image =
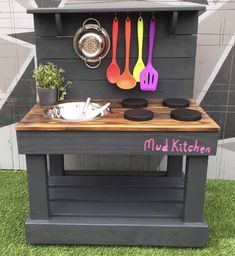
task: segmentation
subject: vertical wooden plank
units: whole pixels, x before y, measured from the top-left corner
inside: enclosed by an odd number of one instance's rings
[[[184,222],[203,222],[203,210],[204,204],[205,190],[207,174],[208,156],[187,156],[186,163],[185,189],[184,195],[184,199],[183,216]]]
[[[172,155],[167,157],[167,175],[170,177],[181,177],[182,175],[183,160],[183,156],[178,156]]]
[[[78,170],[88,170],[86,171],[93,170],[98,170],[99,168],[99,156],[96,154],[79,154],[76,156],[77,162]]]
[[[160,169],[160,161],[162,157],[163,156],[159,156],[157,155],[155,156],[148,156],[148,171],[159,171]]]
[[[108,155],[99,155],[99,170],[130,170],[131,168],[131,160],[130,155],[110,154]]]
[[[96,154],[79,154],[73,155],[75,154],[72,154],[68,155],[64,155],[64,160],[65,170],[82,170],[86,171],[93,170],[98,170],[99,166],[98,155]]]
[[[62,155],[49,155],[49,165],[50,175],[55,176],[57,175],[58,176],[64,175],[64,156]]]
[[[67,155],[68,154],[64,155],[64,168],[66,173],[66,170],[78,170],[77,157],[78,156],[73,154]]]
[[[131,164],[130,169],[133,171],[147,171],[148,169],[148,156],[146,155],[131,155],[130,158]]]
[[[48,185],[47,162],[46,155],[26,155],[27,170],[28,178],[29,195],[30,207],[30,216],[32,220],[44,220],[48,219],[49,215]]]

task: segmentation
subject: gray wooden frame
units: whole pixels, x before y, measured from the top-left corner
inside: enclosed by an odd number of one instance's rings
[[[98,132],[81,132],[37,131],[18,131],[17,134],[19,152],[23,154],[37,154],[41,153],[48,154],[67,154],[80,153],[97,154],[95,153],[104,154],[125,154],[162,155],[215,155],[216,153],[218,137],[218,132]],[[189,143],[195,143],[196,139],[200,145],[211,148],[210,153],[206,152],[201,153],[199,152],[190,152],[186,153],[180,152],[170,152],[148,150],[144,151],[144,144],[146,140],[153,139],[158,143],[164,145],[166,137],[170,143],[174,139],[182,143],[186,140]]]
[[[163,177],[153,172],[121,172],[115,171],[109,172],[95,171],[88,173],[80,172],[75,176],[64,175],[62,165],[62,154],[79,152],[84,150],[88,153],[110,153],[114,154],[125,148],[125,153],[130,154],[135,148],[139,153],[146,154],[138,148],[141,144],[135,143],[143,138],[155,136],[160,142],[165,136],[193,140],[200,137],[200,142],[212,148],[211,154],[215,154],[218,133],[197,133],[193,132],[177,133],[148,133],[128,132],[124,133],[80,132],[17,132],[19,151],[26,154],[28,173],[30,201],[30,216],[26,222],[26,238],[29,243],[38,244],[95,244],[118,245],[151,245],[183,247],[205,247],[208,237],[208,227],[203,218],[203,210],[208,154],[181,154],[168,155],[168,177]],[[48,174],[46,164],[46,154],[49,154],[52,171],[48,180]],[[182,174],[182,155],[187,155],[185,178]],[[163,152],[154,152],[155,156]],[[126,150],[127,145],[132,147]]]

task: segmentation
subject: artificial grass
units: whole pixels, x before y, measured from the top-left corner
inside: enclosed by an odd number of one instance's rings
[[[203,249],[189,249],[145,247],[109,246],[55,246],[51,245],[41,246],[30,245],[26,243],[24,233],[24,222],[28,212],[28,199],[26,175],[24,171],[13,172],[9,171],[0,171],[0,255],[8,256],[22,255],[26,256],[37,255],[43,255],[48,256],[52,255],[61,256],[69,256],[74,255],[85,256],[107,256],[105,255],[120,256],[124,255],[131,256],[167,256],[171,255],[178,256],[202,256],[207,255],[220,256],[224,255],[229,256],[235,255],[235,181],[228,181],[210,180],[207,184],[205,212],[209,227],[209,239],[208,246]]]

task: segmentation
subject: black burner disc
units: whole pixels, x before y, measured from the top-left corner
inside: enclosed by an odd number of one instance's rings
[[[133,110],[126,110],[124,113],[124,118],[128,120],[135,121],[147,121],[153,119],[153,112],[149,110],[141,109],[135,109]]]
[[[165,106],[171,108],[185,108],[189,107],[190,103],[190,101],[186,99],[182,98],[168,98],[164,99],[162,103],[164,107]]]
[[[190,109],[175,109],[177,110],[172,110],[170,114],[171,118],[180,121],[197,121],[201,119],[202,117],[202,113],[198,111]]]
[[[142,98],[129,98],[122,100],[122,102],[121,103],[124,108],[142,108],[147,106],[148,105],[148,101]]]

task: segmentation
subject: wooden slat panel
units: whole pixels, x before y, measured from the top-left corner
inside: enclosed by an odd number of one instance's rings
[[[81,81],[73,80],[72,85],[69,89],[67,93],[66,99],[73,100],[84,99],[89,96],[93,99],[98,98],[106,97],[110,99],[122,99],[130,97],[140,97],[148,99],[151,98],[179,97],[191,98],[193,95],[193,80],[159,80],[158,85],[158,89],[154,92],[144,91],[140,90],[139,83],[135,88],[131,90],[123,90],[118,87],[114,85],[109,84],[107,80],[93,81]]]
[[[130,157],[127,155],[122,155],[117,154],[113,155],[99,155],[99,169],[102,170],[110,170],[110,166],[112,166],[112,170],[121,170],[125,171],[126,170],[130,170],[130,166],[131,162],[130,161]]]
[[[147,202],[166,201],[183,202],[183,189],[176,189],[162,188],[158,189],[154,188],[118,188],[110,188],[105,187],[87,188],[75,187],[71,188],[67,187],[53,188],[52,186],[49,190],[50,201],[51,200],[55,201],[60,200],[66,200],[71,201],[75,200],[80,201],[98,201],[121,202],[119,201],[126,202],[141,202],[145,201]]]
[[[55,18],[54,14],[34,14],[35,28],[35,33],[37,37],[44,36],[57,36],[57,33],[55,23]],[[180,12],[178,21],[176,29],[176,34],[185,35],[197,34],[198,12],[187,12]],[[62,14],[63,36],[73,36],[78,28],[81,26],[85,19],[90,17],[89,13],[71,13],[67,14]],[[163,13],[157,13],[156,17],[157,21],[157,34],[169,34],[171,24],[172,12],[165,12]],[[111,13],[98,13],[93,16],[99,20],[101,24],[107,31],[111,36],[112,26],[112,22],[111,22],[114,17],[114,13],[110,12]],[[145,23],[145,28],[144,32],[146,36],[148,33],[149,20],[153,14],[150,12],[141,12]],[[126,13],[118,13],[119,23],[119,35],[124,34],[124,20],[126,17]],[[136,22],[139,16],[139,12],[135,13],[131,13],[130,16],[132,20],[132,35],[136,34]]]
[[[60,176],[62,177],[57,176],[49,177],[49,186],[52,187],[113,187],[111,188],[120,187],[135,187],[142,188],[146,187],[151,188],[184,188],[184,181],[182,177],[156,177],[156,172],[152,172],[144,171],[145,172],[138,171],[138,173],[132,171],[133,175],[119,175],[119,172],[116,171],[116,175],[107,175],[111,172],[106,172],[106,175],[98,175],[103,173],[96,170],[97,175],[93,175],[89,176],[89,172],[87,172],[87,175],[80,176]]]
[[[168,36],[156,35],[156,39],[153,54],[156,57],[165,57],[169,58],[176,57],[194,57],[196,52],[196,36],[192,35]],[[55,59],[62,58],[60,59],[71,58],[79,58],[76,54],[73,48],[73,37],[44,37],[42,38],[36,38],[37,54],[38,59],[46,58],[51,58]],[[125,58],[125,43],[124,34],[120,34],[118,41],[117,54],[118,58]],[[130,58],[137,58],[138,52],[137,36],[135,34],[131,39],[131,45]],[[148,57],[148,36],[146,35],[143,41],[143,57]],[[106,57],[111,59],[111,49]]]
[[[91,154],[80,154],[76,155],[66,155],[64,156],[65,160],[65,164],[66,174],[68,173],[68,170],[70,170],[70,172],[74,170],[81,170],[85,171],[90,170],[97,170],[99,167],[99,156],[94,154],[90,155]]]
[[[87,68],[83,61],[80,59],[38,59],[38,63],[45,63],[52,60],[54,64],[63,68],[66,72],[65,77],[70,80],[88,80],[92,81],[99,80],[105,80],[106,75],[106,71],[111,61],[110,59],[104,58],[102,62],[98,69],[91,70]],[[163,80],[180,79],[185,79],[192,80],[194,76],[194,72],[195,58],[153,58],[153,63],[154,67],[158,70],[159,75],[159,79]],[[121,70],[125,69],[124,66],[125,59],[117,59]],[[136,58],[130,60],[130,70],[133,70],[134,66],[136,63]],[[144,60],[146,63],[146,58]]]
[[[66,129],[62,131],[50,130],[52,131],[18,131],[17,133],[19,152],[22,154],[36,154],[40,153],[49,154],[72,154],[76,153],[103,154],[119,154],[128,155],[132,154],[151,155],[163,155],[167,154],[172,155],[215,155],[216,153],[218,137],[218,132],[163,132],[141,132],[105,131],[83,131]],[[149,140],[150,138],[154,138],[150,141],[153,147],[144,147],[146,140]],[[165,145],[167,138],[169,147],[166,146],[167,152],[159,145]],[[183,151],[183,147],[181,145],[186,141],[187,143],[186,152]],[[187,150],[189,146],[197,147],[192,152]],[[180,144],[175,148],[172,143],[175,143]],[[154,149],[158,144],[158,148]],[[201,152],[200,149],[204,149]]]
[[[58,201],[50,201],[50,209],[52,215],[75,216],[110,216],[114,217],[116,216],[143,217],[165,217],[163,218],[172,217],[178,217],[182,216],[182,203],[162,203],[140,202],[126,202],[128,203],[122,202],[80,202]]]

